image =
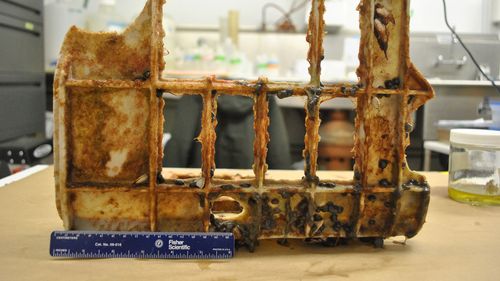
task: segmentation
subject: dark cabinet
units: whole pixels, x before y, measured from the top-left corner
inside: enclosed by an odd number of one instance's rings
[[[25,135],[44,132],[45,90],[45,84],[43,54],[43,0],[0,0],[0,142]]]

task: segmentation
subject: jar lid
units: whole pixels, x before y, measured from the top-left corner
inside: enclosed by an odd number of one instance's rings
[[[500,131],[489,130],[471,129],[452,129],[450,133],[450,142],[469,145],[486,146],[500,147]]]

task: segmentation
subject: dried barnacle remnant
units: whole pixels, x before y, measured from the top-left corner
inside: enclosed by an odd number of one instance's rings
[[[138,185],[143,184],[147,182],[148,178],[147,174],[143,174],[134,181],[134,185]]]
[[[395,24],[395,20],[394,17],[390,11],[380,3],[375,3],[374,22],[374,32],[380,48],[382,49],[387,59],[387,49],[388,47],[390,34],[388,28],[389,23]]]
[[[407,136],[412,129],[411,113],[433,96],[432,87],[415,68],[409,57],[408,0],[366,0],[359,5],[361,30],[358,75],[359,83],[321,83],[321,63],[324,58],[323,44],[325,0],[311,0],[311,10],[306,40],[309,44],[308,60],[310,78],[308,83],[274,82],[262,77],[255,81],[240,81],[217,79],[212,76],[202,79],[162,79],[163,66],[162,0],[149,0],[139,18],[122,33],[92,33],[74,28],[70,29],[63,44],[54,82],[55,115],[55,174],[57,207],[66,229],[131,231],[232,232],[240,245],[254,251],[259,239],[302,239],[321,242],[329,246],[344,244],[350,239],[361,239],[381,248],[385,237],[403,235],[410,237],[416,235],[424,223],[430,195],[425,178],[411,171],[406,163],[405,150],[410,140]],[[201,142],[201,171],[168,170],[168,176],[162,173],[163,93],[200,95],[202,99],[201,133],[197,139]],[[254,164],[249,176],[242,177],[239,171],[229,171],[222,177],[215,172],[217,113],[217,97],[221,94],[251,97],[254,101]],[[321,102],[346,97],[356,101],[355,166],[352,180],[326,178],[317,172],[320,114]],[[280,99],[295,96],[304,98],[305,127],[304,148],[304,171],[268,171],[266,161],[269,142],[269,98],[273,95]],[[384,59],[380,47],[391,60]]]
[[[412,123],[405,123],[404,129],[405,127],[405,132],[410,133],[413,131],[414,127]]]

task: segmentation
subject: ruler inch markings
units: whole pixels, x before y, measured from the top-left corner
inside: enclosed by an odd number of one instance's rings
[[[228,259],[233,257],[234,249],[234,237],[232,233],[218,233],[212,232],[204,233],[189,232],[191,233],[165,232],[126,232],[104,231],[55,231],[51,233],[49,254],[54,257],[79,258],[83,259],[92,258],[130,258],[153,259]]]

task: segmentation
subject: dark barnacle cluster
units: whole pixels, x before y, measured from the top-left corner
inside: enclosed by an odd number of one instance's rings
[[[174,184],[179,186],[183,186],[185,183],[183,180],[179,179],[175,179],[174,182]]]
[[[384,159],[380,159],[378,165],[380,169],[384,170],[387,166],[389,162],[388,160]]]
[[[291,197],[291,193],[285,189],[281,189],[283,190],[279,190],[278,192],[281,196],[283,199],[287,199]]]
[[[321,245],[325,247],[334,247],[348,245],[349,239],[345,238],[337,237],[329,237],[325,239],[324,238],[321,242]]]
[[[190,188],[201,188],[199,189],[203,188],[204,184],[204,178],[199,178],[199,179],[192,181],[189,185]]]
[[[248,203],[251,205],[257,205],[261,200],[261,195],[257,193],[253,193],[248,199]]]
[[[158,98],[162,98],[163,96],[164,91],[161,89],[156,89],[156,95]]]
[[[164,184],[166,181],[161,172],[161,171],[157,173],[157,175],[156,180],[157,184]]]
[[[361,87],[362,89],[363,84],[359,83],[360,84],[353,85],[349,87],[343,86],[341,86],[340,90],[343,95],[348,96],[355,97],[357,92]]]
[[[336,205],[332,202],[328,202],[328,203],[322,206],[320,206],[316,208],[316,212],[320,212],[329,213],[330,215],[329,219],[331,220],[332,224],[332,229],[337,232],[338,232],[342,229],[343,229],[347,232],[351,231],[350,225],[347,223],[342,224],[338,219],[338,215],[342,213],[344,209],[341,205]],[[323,220],[323,216],[319,215],[320,214],[316,214],[313,216],[314,222]],[[311,228],[311,232],[314,233],[312,230]]]
[[[321,94],[321,88],[315,87],[311,87],[313,88],[309,88],[306,90],[308,97],[307,109],[309,113],[311,113],[315,111],[319,105],[319,101]],[[310,119],[314,117],[310,115]]]
[[[390,97],[390,94],[377,94],[377,96],[376,94],[377,98],[382,99],[380,98],[385,98]],[[384,89],[385,88],[381,86],[377,87],[380,89]]]
[[[415,97],[416,96],[412,95],[408,97],[408,101],[407,102],[408,105],[412,104],[415,99]]]
[[[388,187],[392,184],[386,179],[382,179],[379,181],[379,185],[383,187]]]
[[[359,170],[355,169],[357,170],[354,170],[354,178],[356,181],[360,181],[361,179],[361,172],[360,174]]]
[[[148,80],[150,78],[151,74],[150,70],[146,70],[141,74],[143,75],[134,78],[134,80],[136,80],[144,82]]]
[[[257,95],[261,93],[264,86],[264,82],[260,80],[255,84],[254,88],[255,90],[255,94]]]
[[[236,187],[231,184],[224,184],[219,187],[223,190],[231,190],[235,188]]]
[[[399,89],[401,85],[401,82],[399,77],[398,77],[384,81],[384,85],[386,89]]]
[[[253,252],[258,243],[256,227],[252,225],[248,225],[235,222],[231,221],[217,220],[212,213],[210,216],[210,222],[212,230],[216,232],[232,232],[235,236],[240,238],[236,240],[236,247],[246,246],[249,251]]]
[[[383,248],[384,244],[384,238],[380,237],[362,237],[364,238],[359,238],[359,242],[360,240],[361,242],[373,245],[374,248]]]
[[[270,95],[275,95],[280,99],[288,98],[289,97],[293,96],[294,91],[291,89],[285,89],[285,90],[270,92],[267,93]]]
[[[281,212],[279,208],[272,208],[269,204],[269,198],[265,195],[262,200],[261,219],[261,228],[264,230],[270,230],[274,229],[277,225],[275,218],[274,220],[274,215]]]
[[[405,123],[405,128],[404,126],[405,132],[410,133],[412,132],[414,128],[413,124],[409,123]]]
[[[304,158],[306,163],[305,167],[306,167],[305,171],[305,175],[303,178],[303,180],[307,181],[309,183],[313,183],[318,184],[319,182],[319,177],[311,175],[311,169],[310,167],[311,161],[309,153],[305,152],[307,153],[304,156]]]
[[[379,45],[379,46],[384,53],[387,59],[387,52],[389,41],[389,36],[390,36],[388,28],[389,23],[395,24],[395,20],[392,14],[392,12],[385,8],[383,4],[378,3],[375,4],[374,21],[374,30],[375,36]]]
[[[314,214],[313,216],[313,220],[314,222],[318,222],[323,220],[323,217],[322,216],[318,214]]]
[[[290,225],[302,234],[305,234],[305,228],[306,224],[309,219],[309,199],[304,197],[297,205],[295,209],[290,211],[288,214],[289,217],[288,220],[290,223]]]
[[[321,212],[328,212],[332,214],[340,214],[342,213],[344,209],[342,206],[338,205],[336,205],[332,202],[328,202],[328,203],[322,206],[317,207],[316,210],[316,211]]]
[[[335,188],[336,186],[336,184],[332,182],[320,182],[319,181],[318,186],[326,188]]]

